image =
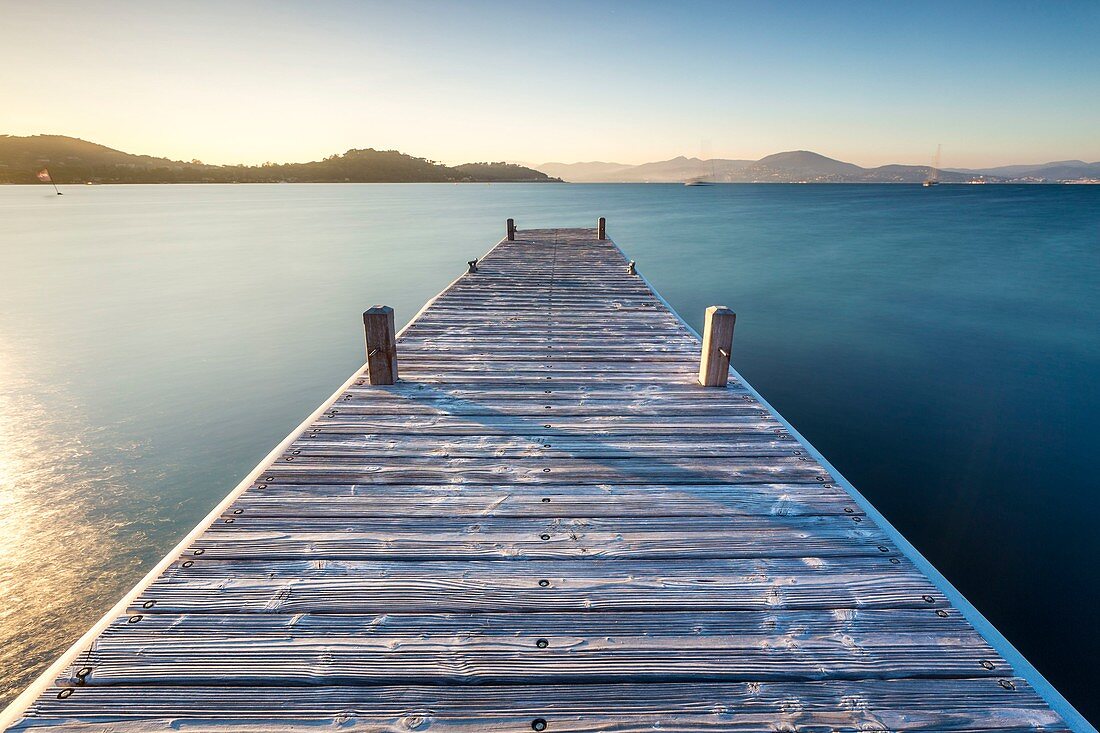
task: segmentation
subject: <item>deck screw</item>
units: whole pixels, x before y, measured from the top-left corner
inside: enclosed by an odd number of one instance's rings
[[[1014,690],[1015,686],[1013,682],[1006,679],[1001,679],[998,684],[1004,689],[1007,690]]]
[[[546,579],[541,579],[538,584],[542,587],[547,587],[550,585],[550,581]]]
[[[182,568],[189,568],[193,566],[194,562],[190,560],[186,561],[182,563]]]
[[[927,595],[922,595],[922,599],[926,602],[929,603],[934,603],[935,601],[934,597],[926,594]]]
[[[540,538],[545,541],[550,539],[550,535],[545,533],[540,535]]]
[[[535,731],[540,732],[546,730],[547,724],[544,719],[539,718],[532,721],[531,728]]]
[[[539,648],[544,648],[548,647],[548,643],[549,643],[547,639],[538,639],[536,642],[536,646]]]
[[[138,623],[143,619],[143,615],[139,614],[134,615],[129,617],[128,623]]]
[[[948,613],[948,612],[942,609],[938,609],[936,612],[936,615],[942,618],[947,618],[949,614]]]
[[[995,665],[991,661],[987,660],[981,660],[980,664],[984,668],[988,670],[994,669]]]
[[[58,699],[65,699],[69,697],[73,694],[72,688],[65,688],[61,690],[57,695]],[[535,730],[541,730],[540,728]]]
[[[148,600],[143,603],[143,608],[149,609],[154,607],[156,601],[152,600]]]

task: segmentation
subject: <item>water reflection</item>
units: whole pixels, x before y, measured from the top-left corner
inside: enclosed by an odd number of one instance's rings
[[[120,586],[141,574],[143,554],[132,549],[147,541],[140,517],[127,516],[132,508],[123,499],[135,471],[131,464],[141,456],[140,444],[110,445],[108,431],[83,424],[77,403],[63,396],[63,384],[47,393],[30,381],[25,357],[30,351],[0,343],[0,586],[0,669],[4,670],[0,698],[10,698],[29,682],[38,665],[50,662],[89,626],[95,617],[117,600]]]

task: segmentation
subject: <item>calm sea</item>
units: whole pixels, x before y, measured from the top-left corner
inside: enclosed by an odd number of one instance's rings
[[[1094,618],[1100,603],[1100,507],[1096,463],[1100,431],[1100,186],[983,186],[735,185],[692,188],[674,185],[316,185],[71,187],[59,198],[46,187],[0,187],[0,696],[9,699],[116,601],[274,446],[362,362],[360,311],[374,303],[392,304],[402,322],[501,236],[507,216],[521,226],[592,226],[599,214],[608,217],[608,231],[675,308],[697,327],[707,304],[727,304],[738,312],[734,363],[1087,717],[1100,719],[1100,641]]]

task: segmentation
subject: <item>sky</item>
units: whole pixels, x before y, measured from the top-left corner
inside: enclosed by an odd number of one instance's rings
[[[925,165],[942,143],[944,167],[976,167],[1067,159],[1100,160],[1100,0],[1044,2],[655,2],[490,2],[244,1],[0,0],[0,134],[66,134],[140,154],[216,163],[312,161],[353,148],[393,149],[448,163],[490,160],[641,163],[680,155],[748,159],[803,148],[866,166],[898,162]]]

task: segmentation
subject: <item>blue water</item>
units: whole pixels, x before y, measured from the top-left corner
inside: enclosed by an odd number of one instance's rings
[[[858,186],[471,185],[75,186],[59,199],[43,187],[0,187],[0,651],[4,700],[11,697],[121,596],[276,444],[362,362],[360,311],[374,303],[390,303],[403,321],[501,236],[506,216],[521,226],[588,226],[604,214],[610,233],[668,300],[696,327],[707,304],[727,304],[738,312],[734,365],[806,436],[1090,719],[1100,719],[1096,608],[1100,606],[1100,506],[1093,450],[1100,440],[1100,186]]]

